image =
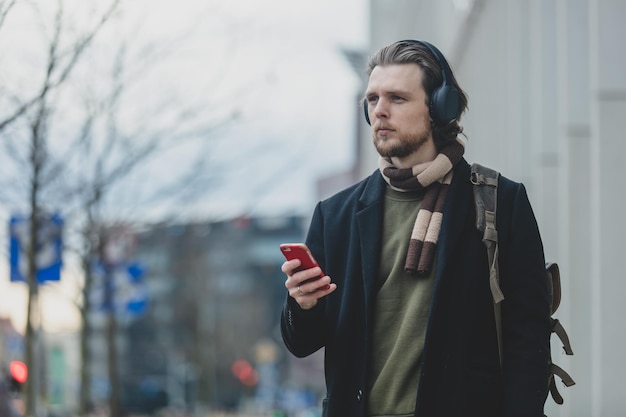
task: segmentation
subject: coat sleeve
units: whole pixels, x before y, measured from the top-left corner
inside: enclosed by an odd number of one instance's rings
[[[305,357],[315,352],[324,346],[324,314],[325,298],[319,300],[315,307],[309,310],[303,310],[292,297],[287,294],[283,307],[281,315],[281,332],[283,340],[286,346],[291,353],[298,357]],[[324,270],[324,265],[320,256],[321,239],[323,220],[321,208],[321,204],[318,204],[315,209],[309,230],[309,234],[307,238],[307,242],[312,252]]]
[[[505,194],[503,200],[498,202],[505,210],[498,209],[498,216],[501,212],[511,213],[509,218],[503,219],[504,241],[499,241],[500,259],[500,281],[505,298],[502,304],[503,351],[504,416],[511,417],[516,416],[543,417],[543,407],[547,397],[550,365],[550,338],[551,332],[550,309],[550,293],[546,277],[543,247],[537,224],[524,185],[514,183],[513,192]]]

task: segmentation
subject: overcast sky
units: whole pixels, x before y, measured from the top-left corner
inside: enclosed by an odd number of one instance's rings
[[[220,12],[232,20],[223,23],[238,36],[222,46],[233,54],[223,63],[229,67],[229,75],[221,83],[228,87],[245,81],[241,89],[242,109],[241,119],[220,140],[214,152],[223,160],[232,158],[234,166],[241,165],[233,174],[232,183],[226,184],[208,204],[201,203],[195,214],[208,209],[219,211],[244,209],[264,213],[306,212],[314,202],[313,186],[317,177],[344,170],[352,161],[354,113],[359,85],[357,76],[341,52],[341,48],[364,49],[366,45],[366,15],[363,0],[336,1],[332,0],[304,1],[272,0],[263,2],[237,0],[222,6],[228,9]],[[213,30],[199,27],[198,49],[212,38]],[[236,158],[242,148],[255,151],[243,154],[245,159]],[[189,49],[189,56],[197,56],[196,50]]]
[[[115,29],[104,36],[144,38],[156,43],[182,40],[166,62],[145,78],[155,92],[174,88],[179,101],[200,102],[204,96],[217,97],[217,106],[227,108],[235,103],[239,114],[237,120],[208,147],[212,157],[228,166],[240,168],[229,173],[228,181],[215,189],[211,198],[186,207],[192,216],[236,214],[247,212],[263,214],[307,213],[315,202],[314,187],[316,178],[344,170],[353,162],[352,147],[358,77],[342,54],[341,48],[363,50],[366,46],[367,15],[366,0],[231,0],[219,2],[148,0],[123,0],[123,13],[116,18]],[[71,300],[75,296],[77,272],[68,266],[63,284],[48,285],[41,292],[45,326],[51,330],[74,328],[79,320]],[[12,58],[2,60],[4,78],[20,74],[38,58],[29,52],[29,45],[34,45],[32,24],[27,14],[20,14],[21,21],[7,21],[0,31],[0,50],[5,52],[14,47]],[[26,300],[24,285],[8,283],[8,265],[0,265],[0,316],[11,315],[18,329],[23,329]],[[171,156],[171,169],[185,162],[186,154],[178,153]],[[3,206],[2,216],[5,223],[14,208]],[[36,0],[35,3],[51,5],[47,0]],[[68,7],[75,12],[81,9]],[[149,103],[149,96],[142,101]]]

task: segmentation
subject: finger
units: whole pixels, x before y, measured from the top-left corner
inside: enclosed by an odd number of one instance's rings
[[[337,284],[333,283],[329,283],[327,288],[325,289],[318,290],[316,294],[318,297],[319,298],[329,295],[337,289]]]
[[[310,278],[306,280],[301,281],[297,284],[293,284],[300,290],[296,293],[301,296],[310,294],[315,293],[321,290],[327,290],[331,282],[331,278],[328,276],[324,276],[319,279],[317,276],[312,279]]]
[[[289,276],[293,274],[295,269],[301,265],[301,261],[298,259],[294,259],[292,260],[286,261],[282,264],[281,269],[282,272]]]
[[[293,275],[294,280],[298,282],[298,285],[308,285],[309,282],[313,282],[318,280],[318,279],[322,278],[322,272],[320,267],[316,267],[305,270],[296,272]]]
[[[330,283],[326,289],[320,289],[315,291],[311,293],[300,296],[293,297],[303,310],[307,310],[313,308],[318,302],[318,300],[324,297],[333,292],[337,289],[337,285],[334,283]]]
[[[311,292],[316,287],[312,286],[309,286],[309,282],[317,281],[322,273],[321,269],[317,267],[297,272],[292,269],[290,270],[291,266],[286,263],[281,267],[287,276],[287,280],[285,282],[286,289],[290,289],[298,286],[302,286],[302,292]]]
[[[288,289],[289,295],[293,298],[297,300],[304,298],[305,298],[311,295],[311,293],[307,292],[299,285],[294,285],[296,286],[288,287]]]
[[[289,294],[294,298],[298,299],[299,298],[307,297],[313,294],[317,291],[317,285],[320,285],[318,281],[306,283],[299,283],[295,280],[288,280],[286,284],[289,290]]]

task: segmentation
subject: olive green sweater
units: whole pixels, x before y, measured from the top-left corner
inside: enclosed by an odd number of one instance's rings
[[[420,366],[434,281],[434,271],[427,277],[419,277],[405,272],[404,267],[407,250],[412,228],[422,201],[422,194],[398,192],[388,188],[386,192],[381,260],[379,275],[379,289],[376,300],[369,371],[368,415],[374,417],[390,416],[399,417],[412,416],[415,408],[419,378]]]

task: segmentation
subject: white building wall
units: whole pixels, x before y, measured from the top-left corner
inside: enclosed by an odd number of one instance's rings
[[[558,57],[557,69],[559,86],[558,119],[561,156],[562,162],[560,172],[559,190],[562,201],[559,207],[563,214],[560,218],[559,260],[562,260],[564,274],[569,278],[564,296],[564,320],[569,324],[571,340],[576,344],[575,357],[569,362],[571,370],[578,384],[569,390],[562,415],[583,416],[596,416],[605,415],[598,412],[592,413],[593,394],[592,375],[592,337],[593,329],[591,320],[597,307],[590,296],[593,277],[591,250],[591,225],[592,221],[590,196],[592,184],[590,176],[591,103],[590,90],[592,81],[590,77],[590,23],[587,0],[577,0],[572,2],[560,1],[558,5]]]
[[[553,338],[555,361],[571,372],[577,383],[574,387],[561,389],[566,404],[556,407],[549,398],[545,412],[550,416],[612,417],[626,413],[626,400],[618,377],[626,374],[626,360],[623,356],[626,340],[620,321],[626,314],[626,274],[621,265],[621,242],[626,234],[626,221],[620,215],[626,202],[626,183],[619,174],[626,154],[626,143],[621,126],[626,116],[626,0],[370,0],[370,54],[382,46],[399,39],[410,38],[428,40],[437,45],[448,58],[461,85],[469,95],[469,110],[462,121],[469,139],[466,159],[494,167],[509,177],[526,184],[541,230],[547,258],[558,261],[561,267],[564,299],[557,315],[569,331],[575,354],[572,359],[562,355],[557,338]],[[363,176],[376,168],[376,154],[372,147],[364,146],[362,152]]]
[[[623,178],[623,164],[626,147],[622,129],[626,111],[626,57],[624,46],[626,38],[626,2],[619,0],[591,0],[589,5],[591,81],[590,99],[591,103],[591,262],[592,272],[591,276],[592,330],[591,336],[592,398],[592,414],[605,416],[622,415],[626,412],[626,402],[620,380],[626,369],[626,361],[623,356],[625,338],[622,319],[625,311],[623,296],[626,292],[625,272],[621,262],[623,240],[626,230],[623,215],[625,182]]]

